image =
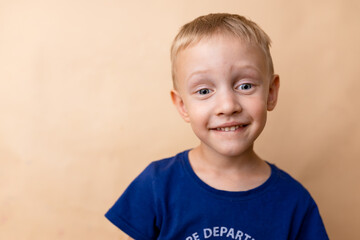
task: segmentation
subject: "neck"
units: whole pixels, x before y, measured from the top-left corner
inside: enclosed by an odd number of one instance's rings
[[[255,168],[264,164],[264,161],[255,153],[253,149],[253,145],[249,147],[246,151],[239,155],[223,155],[209,148],[203,144],[200,144],[199,146],[190,151],[190,158],[194,164],[199,165],[205,166],[211,169],[224,172],[231,171],[248,171],[251,169]],[[197,162],[198,164],[194,163]]]
[[[243,191],[255,188],[265,182],[269,177],[271,173],[270,167],[259,157],[255,153],[252,146],[246,151],[239,155],[234,156],[230,155],[222,155],[205,146],[200,145],[189,152],[189,161],[194,171],[201,180],[213,188],[230,191]]]

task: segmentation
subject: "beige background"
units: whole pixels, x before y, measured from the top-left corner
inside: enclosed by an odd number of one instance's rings
[[[170,101],[169,91],[171,87],[169,53],[170,44],[180,26],[198,16],[212,12],[230,12],[245,15],[258,23],[273,39],[272,52],[276,71],[281,77],[281,90],[278,108],[269,115],[268,125],[256,145],[258,154],[289,172],[309,189],[318,204],[331,239],[347,240],[360,239],[360,193],[359,189],[360,87],[360,2],[347,0],[299,1],[277,0],[234,0],[218,1],[210,0],[162,1],[80,0],[76,1],[22,0],[0,0],[0,239],[55,239],[122,239],[123,235],[102,216],[132,180],[150,161],[169,156],[198,144],[189,126],[181,120]]]

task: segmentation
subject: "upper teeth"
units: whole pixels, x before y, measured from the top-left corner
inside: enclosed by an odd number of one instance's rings
[[[234,131],[243,125],[236,125],[238,126],[227,127],[221,128],[217,128],[217,130],[226,131]]]

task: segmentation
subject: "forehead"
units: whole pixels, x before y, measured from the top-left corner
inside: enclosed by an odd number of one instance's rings
[[[216,74],[242,69],[251,69],[259,74],[267,74],[269,69],[268,69],[264,52],[258,46],[238,37],[226,35],[216,35],[211,37],[201,39],[196,42],[191,44],[178,52],[176,60],[174,64],[174,69],[176,76],[177,86],[180,80],[182,82],[188,79],[190,75],[199,72],[216,73]]]

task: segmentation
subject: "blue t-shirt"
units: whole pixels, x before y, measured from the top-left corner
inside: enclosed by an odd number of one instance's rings
[[[202,181],[194,172],[189,162],[187,150],[173,157],[153,162],[134,180],[105,216],[114,224],[131,237],[137,240],[150,240],[154,239],[171,240],[196,240],[211,239],[228,240],[232,239],[247,240],[317,240],[329,239],[326,232],[316,204],[306,189],[289,175],[271,164],[271,175],[265,183],[258,187],[249,191],[233,192],[214,189]]]

